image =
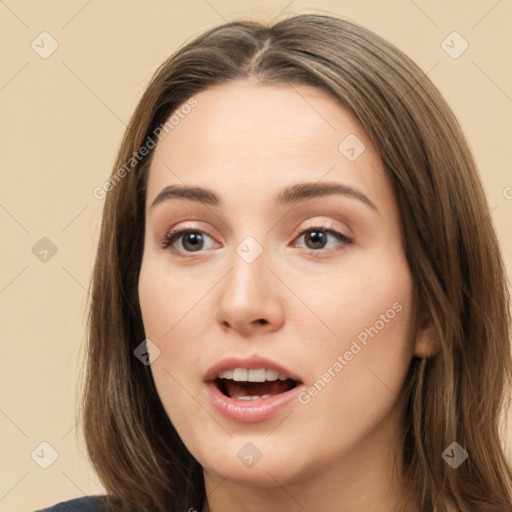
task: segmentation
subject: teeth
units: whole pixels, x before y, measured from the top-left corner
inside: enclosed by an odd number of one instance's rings
[[[243,368],[235,368],[234,371],[233,376],[233,380],[236,381],[247,381],[248,374],[248,370]]]
[[[282,381],[287,380],[288,376],[275,370],[262,368],[256,369],[236,368],[222,371],[218,373],[218,378],[223,379],[231,379],[240,382],[260,382],[281,380]]]
[[[263,368],[259,369],[250,369],[248,372],[248,381],[251,382],[265,382],[266,378],[266,370]]]
[[[232,370],[224,370],[218,374],[218,378],[231,379],[233,378],[234,371]]]
[[[234,399],[241,400],[249,400],[247,401],[256,400],[267,398],[271,396],[270,394],[265,394],[267,395],[257,396],[258,395],[252,396],[244,396],[234,397]]]
[[[273,381],[277,380],[279,376],[279,372],[274,370],[267,369],[266,372],[266,380],[269,381]]]

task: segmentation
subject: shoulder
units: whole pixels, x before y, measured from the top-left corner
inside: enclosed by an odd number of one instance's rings
[[[37,511],[38,512],[102,512],[106,511],[105,502],[105,496],[85,496],[85,497],[74,499],[59,503],[46,509]]]

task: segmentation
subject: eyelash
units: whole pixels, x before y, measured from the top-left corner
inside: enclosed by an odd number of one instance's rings
[[[195,233],[200,233],[205,234],[210,238],[203,230],[187,228],[181,229],[177,228],[169,231],[164,237],[161,244],[163,249],[170,249],[175,254],[180,257],[190,257],[185,255],[173,246],[176,241],[186,234]],[[324,226],[314,226],[302,230],[298,230],[293,234],[296,238],[313,231],[321,231],[331,235],[344,246],[342,250],[353,243],[353,241],[345,235],[334,229]],[[306,251],[310,253],[315,253],[326,252],[326,250],[320,249],[306,249]],[[194,255],[194,252],[185,251],[186,254]],[[204,251],[200,250],[195,252],[199,253]]]

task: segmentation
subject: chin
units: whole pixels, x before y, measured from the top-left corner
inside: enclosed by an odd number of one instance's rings
[[[277,438],[272,442],[265,438],[266,434],[259,436],[236,436],[227,443],[225,442],[222,450],[203,448],[197,458],[205,472],[215,476],[219,479],[246,486],[257,488],[267,488],[295,483],[314,475],[325,465],[325,461],[320,459],[317,455],[308,462],[307,450],[297,448],[297,443],[292,443],[288,439],[288,447],[285,438]],[[216,455],[211,456],[214,450]]]

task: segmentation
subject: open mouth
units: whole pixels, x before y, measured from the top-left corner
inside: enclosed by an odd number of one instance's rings
[[[273,370],[262,368],[256,369],[233,368],[235,369],[220,372],[214,382],[217,388],[226,396],[233,399],[242,400],[255,400],[264,399],[284,393],[297,386],[299,382],[285,375]]]

